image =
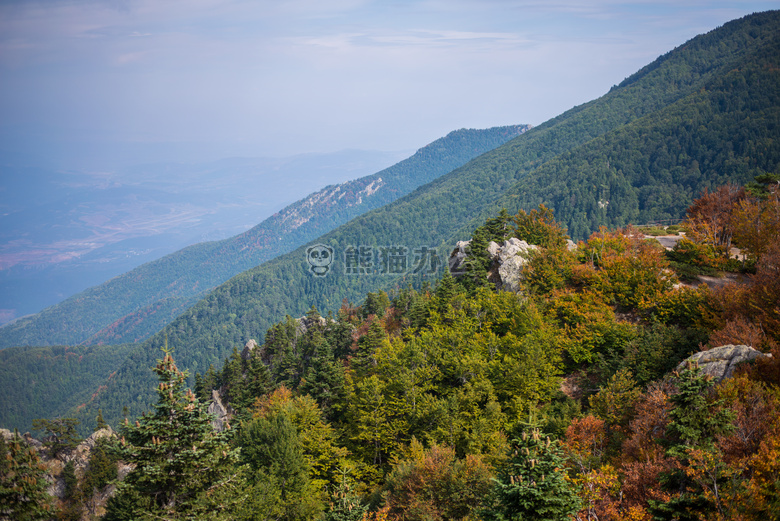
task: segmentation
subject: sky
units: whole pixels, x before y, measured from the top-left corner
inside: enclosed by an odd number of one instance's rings
[[[596,98],[649,62],[691,38],[741,16],[780,7],[780,1],[743,0],[656,0],[652,1],[494,0],[368,1],[353,0],[130,0],[106,1],[74,0],[0,1],[0,164],[43,164],[65,168],[110,168],[156,160],[201,161],[237,156],[278,156],[349,149],[412,151],[456,129],[527,123],[536,125],[572,107]]]

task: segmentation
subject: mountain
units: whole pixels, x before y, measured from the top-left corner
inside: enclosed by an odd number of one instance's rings
[[[328,184],[339,183],[374,173],[406,157],[407,153],[352,150],[274,158],[231,158],[205,163],[151,163],[109,170],[83,171],[0,164],[0,324],[40,311],[92,286],[100,284],[145,263],[199,242],[219,240],[244,232],[287,205]]]
[[[158,331],[211,289],[239,273],[289,251],[362,213],[386,204],[527,130],[529,126],[517,125],[482,130],[468,129],[457,130],[417,151],[413,156],[375,174],[324,188],[274,214],[250,230],[225,240],[196,244],[146,264],[73,296],[33,316],[22,319],[0,329],[0,346],[115,343],[138,342]],[[210,173],[223,183],[222,177],[258,166],[250,160],[229,160],[213,165],[198,173],[201,185],[206,184]],[[282,184],[303,181],[278,165],[276,174],[283,178]],[[170,184],[180,177],[182,165],[169,165]],[[141,169],[134,177],[143,177],[145,170]],[[309,166],[313,172],[324,167]],[[315,162],[317,155],[308,159]]]
[[[587,235],[599,225],[614,226],[635,218],[651,220],[682,217],[692,194],[726,181],[744,183],[759,171],[777,171],[780,160],[778,85],[780,70],[780,12],[772,11],[735,20],[664,55],[598,99],[572,109],[384,207],[362,215],[313,241],[333,250],[333,261],[326,276],[315,276],[310,269],[305,246],[241,274],[223,284],[134,351],[97,398],[78,413],[82,418],[93,418],[99,406],[114,422],[125,405],[135,414],[148,407],[153,378],[149,370],[165,343],[174,348],[179,365],[203,373],[211,363],[220,364],[233,347],[243,345],[250,337],[261,341],[266,329],[286,315],[301,316],[314,304],[323,314],[336,309],[345,298],[355,300],[369,291],[437,278],[449,249],[502,205],[514,210],[543,202],[555,209],[578,238]],[[381,273],[385,255],[405,249],[409,252],[408,263],[414,264],[413,252],[436,250],[438,262],[415,275],[410,267],[401,273]],[[350,274],[363,268],[369,273]]]

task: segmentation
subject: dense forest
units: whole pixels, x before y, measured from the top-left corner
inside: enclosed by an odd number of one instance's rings
[[[63,410],[79,407],[88,402],[92,396],[111,376],[136,346],[129,344],[106,346],[74,346],[14,347],[0,350],[0,379],[3,389],[0,410],[0,426],[13,427],[29,430],[34,418],[61,416]]]
[[[344,300],[337,313],[324,318],[313,306],[303,318],[288,317],[269,328],[262,345],[234,351],[220,364],[195,375],[194,391],[186,388],[188,375],[175,365],[176,351],[165,346],[151,372],[158,378],[156,404],[135,421],[122,421],[115,437],[101,445],[105,466],[116,460],[134,465],[108,501],[102,519],[222,519],[429,520],[433,519],[722,520],[778,519],[780,462],[780,174],[764,174],[745,186],[724,185],[694,201],[683,224],[663,231],[684,234],[669,251],[637,228],[601,229],[573,248],[553,212],[542,205],[532,211],[501,212],[474,229],[465,267],[457,278],[446,272],[433,286],[369,292],[359,307]],[[0,468],[0,509],[41,507],[37,519],[47,519],[55,509],[77,517],[86,511],[90,494],[78,478],[57,505],[33,485],[44,479],[17,437],[0,447],[17,468],[27,468],[29,496],[39,500],[21,504],[10,490],[14,473]],[[519,292],[502,291],[494,281],[495,259],[486,246],[514,238],[539,246],[526,255]],[[737,344],[754,346],[758,357],[727,372],[684,360],[696,352],[714,353]],[[204,406],[216,396],[233,410],[216,431]],[[727,284],[690,284],[704,273],[738,282]]]
[[[375,174],[337,185],[329,186],[287,207],[246,232],[225,240],[194,245],[144,265],[100,285],[84,291],[31,317],[27,317],[0,329],[0,347],[31,345],[84,344],[90,345],[140,342],[160,330],[216,286],[242,272],[277,256],[286,253],[361,214],[389,203],[526,131],[528,124],[484,129],[459,129],[423,147],[410,157]]]
[[[777,109],[779,12],[767,12],[735,20],[672,51],[596,100],[577,107],[483,155],[386,206],[364,214],[315,241],[333,249],[333,263],[326,277],[313,276],[306,258],[307,245],[232,278],[182,314],[166,328],[135,349],[105,388],[82,409],[62,414],[75,415],[85,424],[101,409],[109,422],[120,421],[124,406],[137,415],[152,402],[153,377],[147,372],[166,343],[175,350],[178,363],[193,374],[219,364],[234,348],[254,339],[262,343],[268,328],[286,315],[303,316],[313,304],[324,315],[335,314],[344,298],[357,302],[368,292],[403,288],[410,283],[418,290],[441,277],[443,264],[456,241],[470,238],[472,230],[504,206],[512,211],[535,209],[540,202],[553,209],[578,240],[587,237],[601,225],[620,226],[639,218],[651,220],[681,219],[693,197],[728,180],[742,184],[763,172],[777,172],[780,142],[776,138],[780,115]],[[380,250],[400,246],[411,252],[427,249],[436,253],[437,269],[386,274],[375,268],[355,277],[346,271],[347,253],[361,247],[375,254],[373,267],[381,268]]]

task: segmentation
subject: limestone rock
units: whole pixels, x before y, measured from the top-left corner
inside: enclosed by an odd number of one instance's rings
[[[220,432],[225,429],[225,425],[235,412],[231,406],[223,404],[221,397],[218,390],[212,390],[212,400],[208,407],[208,412],[213,415],[212,425],[215,431]]]
[[[253,339],[250,339],[245,345],[241,353],[242,360],[247,361],[251,358],[253,352],[258,346],[257,342]]]
[[[296,338],[302,336],[311,328],[315,325],[325,326],[327,323],[327,319],[323,317],[319,317],[318,319],[310,318],[305,316],[297,319],[296,320],[297,325],[296,330]]]
[[[529,245],[526,241],[522,241],[516,238],[509,238],[500,248],[494,260],[497,264],[499,279],[499,288],[508,291],[519,292],[522,279],[522,272],[524,267],[528,260],[529,252],[537,249],[538,247],[534,245]]]
[[[453,276],[457,276],[463,274],[465,270],[464,262],[468,255],[468,251],[471,241],[459,241],[456,243],[456,247],[451,254],[448,263],[450,272]]]
[[[502,244],[491,241],[485,249],[492,259],[488,271],[488,280],[494,283],[500,289],[516,292],[520,291],[520,284],[522,280],[522,270],[528,259],[528,253],[539,247],[515,238],[511,238]],[[456,277],[462,275],[465,271],[465,265],[471,241],[459,241],[451,254],[448,262],[450,273]]]
[[[723,380],[731,377],[737,365],[744,362],[752,361],[758,358],[771,357],[771,354],[765,354],[746,345],[724,345],[706,351],[702,351],[691,356],[677,366],[677,371],[683,370],[688,362],[697,363],[703,374],[710,376],[718,383]]]

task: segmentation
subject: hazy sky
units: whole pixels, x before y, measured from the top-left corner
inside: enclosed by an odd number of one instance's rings
[[[387,150],[415,149],[455,129],[522,123],[538,124],[571,107],[600,96],[642,66],[694,36],[745,14],[780,7],[778,0],[564,1],[439,0],[429,1],[230,0],[4,1],[0,2],[0,164],[20,161],[106,165],[165,158],[198,160],[238,155],[281,155],[352,148]]]

